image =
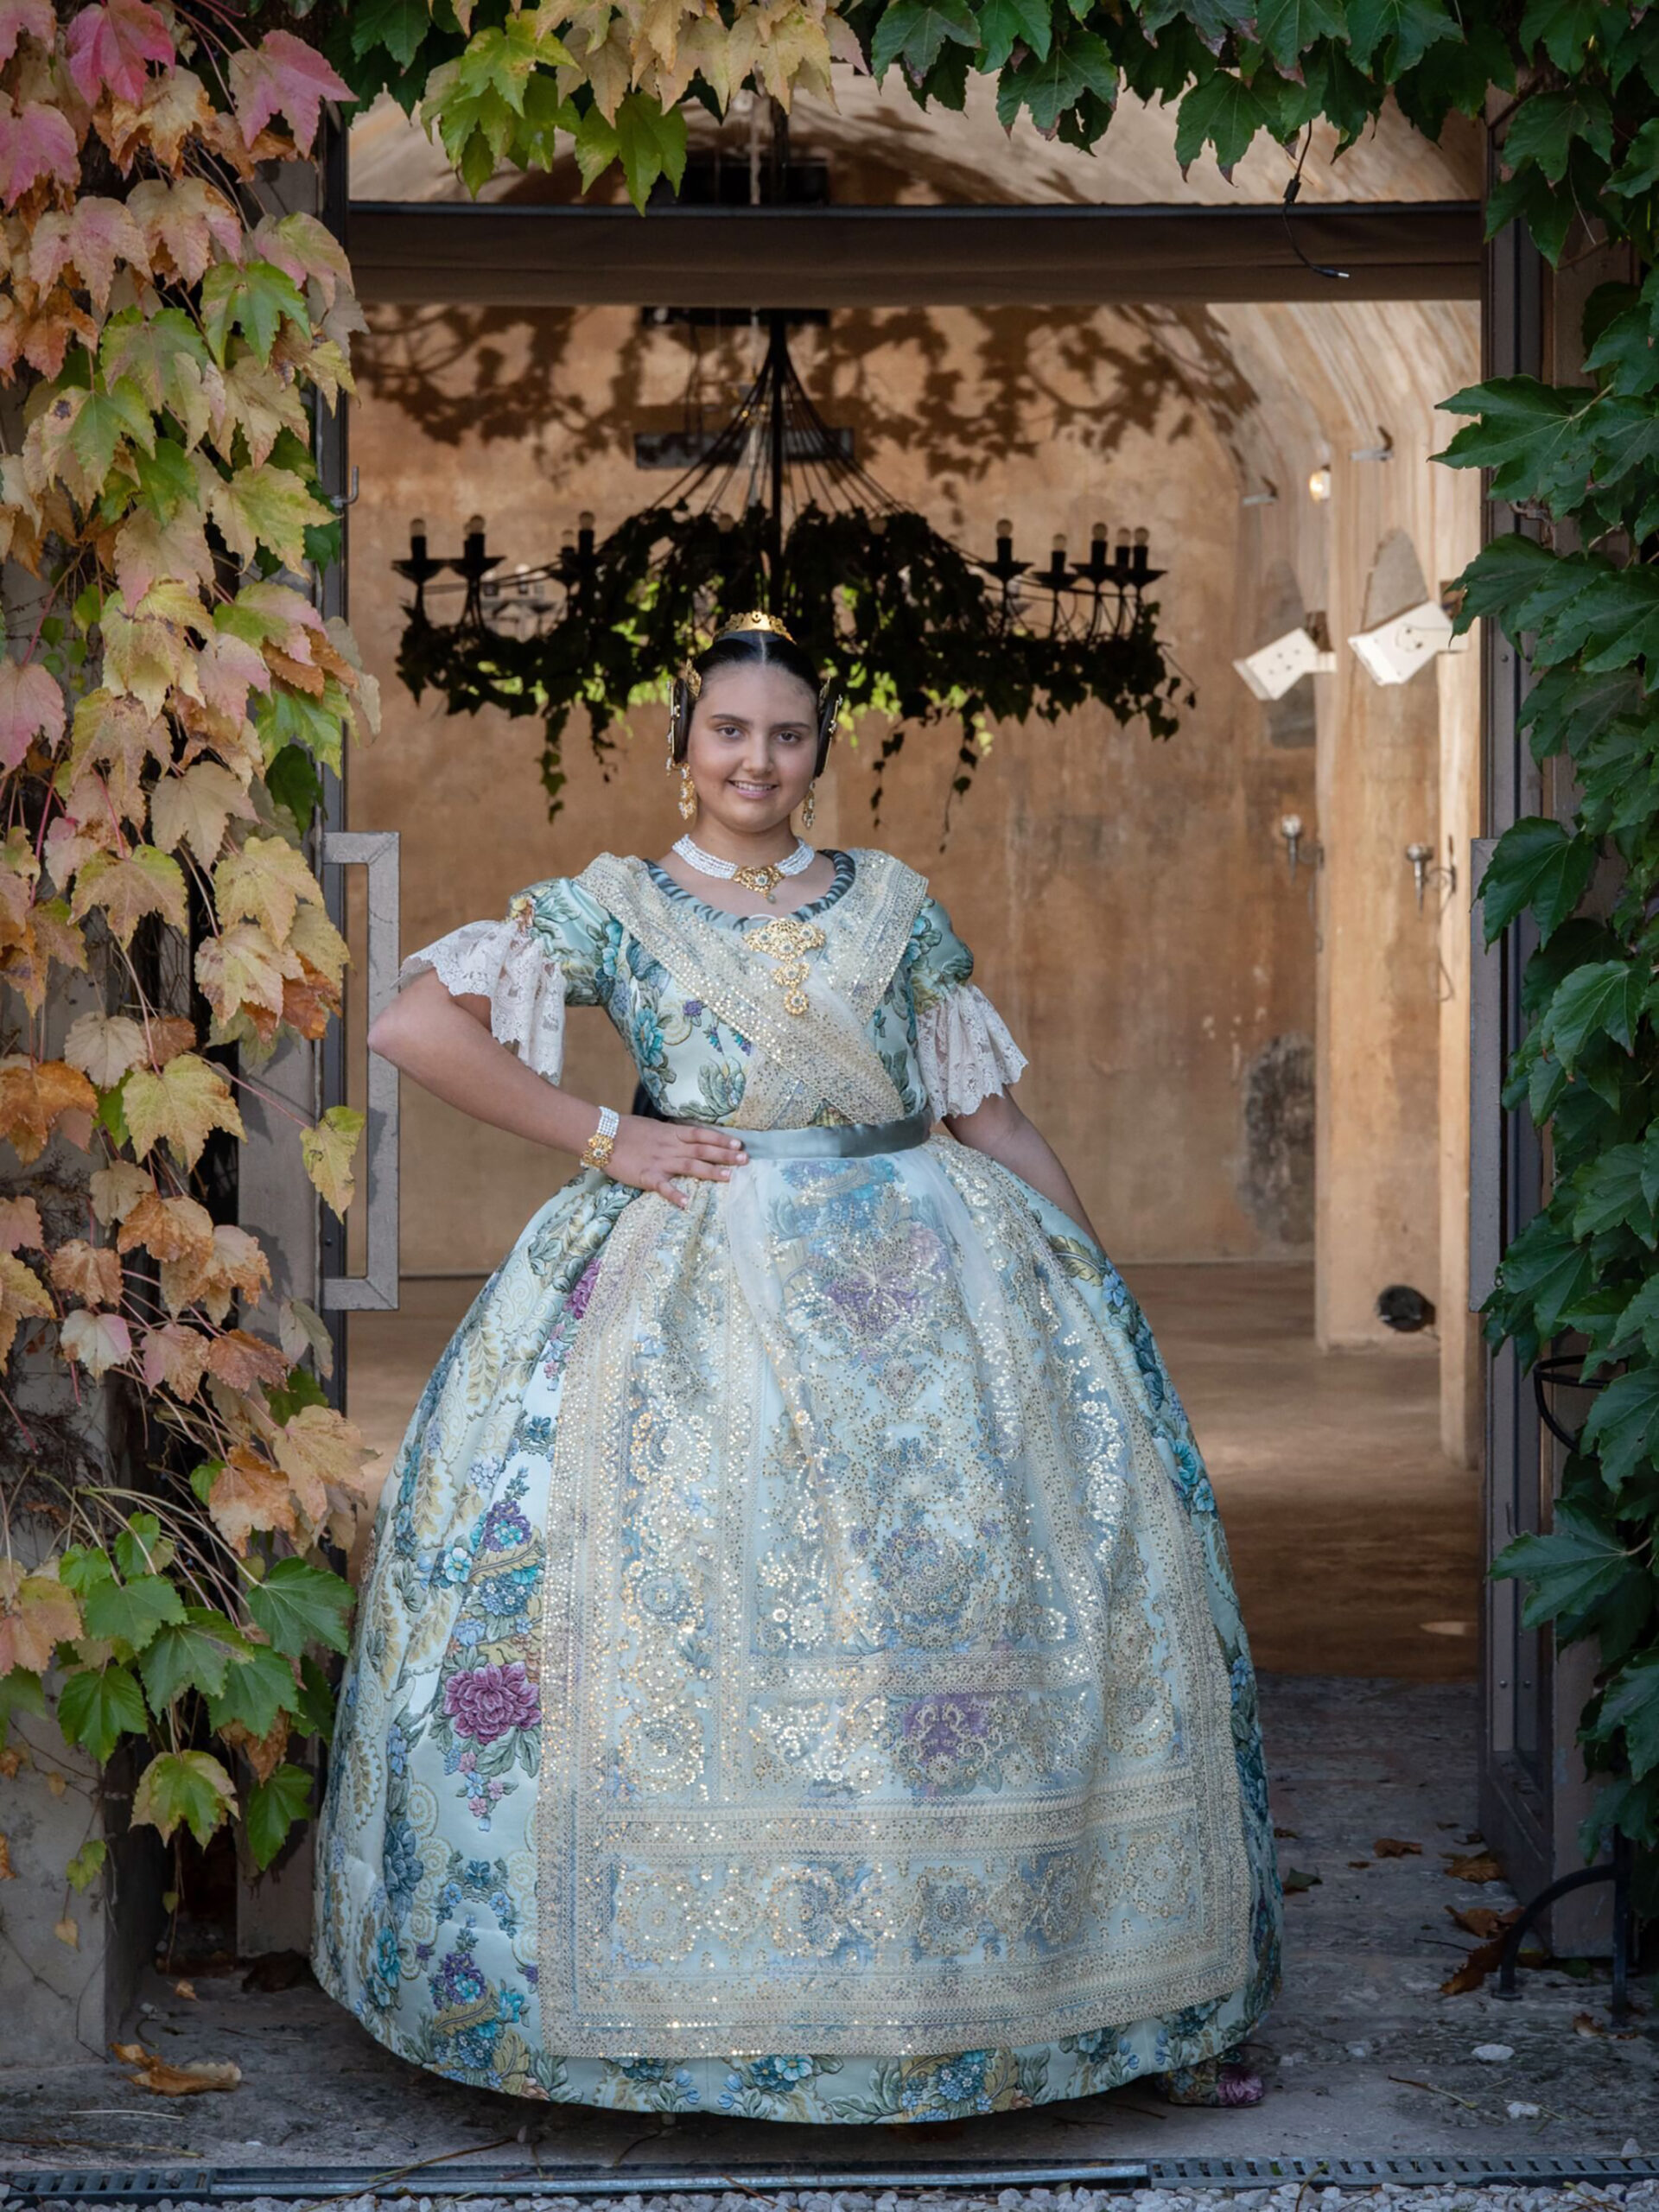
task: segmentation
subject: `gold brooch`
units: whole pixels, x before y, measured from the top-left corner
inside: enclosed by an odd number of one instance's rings
[[[786,915],[767,920],[760,929],[745,932],[745,941],[754,945],[774,963],[772,981],[782,989],[785,1011],[798,1017],[809,1012],[809,1001],[804,987],[810,969],[805,955],[823,946],[827,939],[822,927]]]

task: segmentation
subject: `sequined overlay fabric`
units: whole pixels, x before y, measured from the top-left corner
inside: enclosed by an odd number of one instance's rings
[[[760,1160],[679,1210],[585,1172],[538,1211],[471,1306],[412,1415],[377,1517],[321,1825],[315,1962],[324,1984],[391,2048],[454,2078],[535,2097],[821,2120],[931,2119],[1082,2094],[1231,2047],[1277,1984],[1279,1904],[1249,1658],[1203,1461],[1143,1318],[1103,1253],[1020,1178],[941,1134],[917,1150],[855,1158]],[[825,940],[804,950],[808,1014],[785,1013],[743,926],[624,861],[521,893],[572,1003],[604,1003],[668,1110],[755,1128],[896,1117],[928,1103],[917,1025],[967,984],[972,963],[918,878],[861,853],[839,893],[800,911]]]

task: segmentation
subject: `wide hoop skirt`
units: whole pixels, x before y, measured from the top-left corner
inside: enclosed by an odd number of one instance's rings
[[[1190,1427],[1143,1315],[1104,1253],[1019,1177],[942,1135],[914,1150],[854,1159],[759,1160],[678,1210],[587,1172],[543,1205],[470,1305],[412,1414],[378,1509],[320,1824],[315,1964],[324,1986],[394,2052],[455,2080],[534,2098],[822,2122],[934,2120],[1088,2094],[1225,2051],[1247,2034],[1278,1986],[1280,1904],[1252,1672],[1215,1503]]]

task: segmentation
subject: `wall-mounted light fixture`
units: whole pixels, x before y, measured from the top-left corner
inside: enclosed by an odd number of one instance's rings
[[[1351,449],[1349,459],[1354,462],[1384,462],[1392,461],[1395,456],[1394,441],[1385,426],[1378,425],[1378,442],[1376,446]]]
[[[1325,504],[1331,499],[1332,491],[1332,476],[1331,467],[1326,464],[1322,464],[1312,469],[1307,479],[1307,488],[1310,498],[1317,504]]]
[[[1336,657],[1330,645],[1327,626],[1323,611],[1307,613],[1302,624],[1232,664],[1254,696],[1263,702],[1280,698],[1305,675],[1335,672]]]
[[[1440,598],[1426,600],[1370,629],[1350,635],[1348,643],[1375,682],[1383,686],[1404,683],[1439,654],[1468,650],[1469,634],[1453,635],[1454,596],[1443,593]]]
[[[1294,880],[1300,859],[1304,858],[1316,868],[1323,864],[1323,847],[1319,842],[1307,840],[1302,818],[1298,814],[1289,813],[1281,818],[1279,830],[1286,848],[1291,877]]]
[[[1278,494],[1276,485],[1270,480],[1264,480],[1262,488],[1241,495],[1240,504],[1242,507],[1249,508],[1271,505],[1277,503]]]

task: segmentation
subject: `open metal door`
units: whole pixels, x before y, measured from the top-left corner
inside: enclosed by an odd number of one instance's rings
[[[1522,1626],[1520,1587],[1510,1580],[1483,1587],[1480,1822],[1523,1900],[1584,1866],[1578,1831],[1594,1796],[1576,1744],[1579,1716],[1590,1693],[1596,1659],[1592,1642],[1556,1653],[1550,1636]],[[1471,964],[1471,1306],[1478,1307],[1491,1289],[1501,1252],[1548,1198],[1546,1148],[1525,1109],[1504,1112],[1500,1095],[1503,1067],[1524,1035],[1520,984],[1538,938],[1525,913],[1487,950],[1476,904]],[[1558,272],[1548,269],[1520,224],[1512,224],[1485,250],[1484,375],[1529,375],[1556,384],[1581,381],[1583,302],[1597,283],[1630,274],[1616,255],[1592,255]],[[1548,1526],[1564,1450],[1542,1421],[1532,1374],[1522,1376],[1512,1345],[1488,1352],[1484,1497],[1486,1556],[1491,1560],[1517,1535]],[[1573,791],[1563,763],[1546,775],[1532,758],[1518,720],[1531,677],[1523,657],[1488,624],[1484,658],[1483,834],[1470,857],[1477,883],[1497,838],[1522,817],[1570,813]],[[1555,1904],[1540,1924],[1560,1955],[1607,1954],[1613,1947],[1613,1894],[1606,1884],[1580,1889]],[[1489,502],[1489,534],[1537,531],[1501,501]]]
[[[303,1170],[292,1116],[311,1122],[346,1097],[347,1034],[362,1035],[363,1020],[334,1020],[320,1043],[290,1036],[273,1056],[243,1107],[248,1141],[239,1147],[237,1219],[257,1236],[272,1264],[272,1289],[259,1308],[259,1325],[274,1336],[276,1305],[287,1295],[310,1303],[327,1325],[334,1349],[331,1373],[323,1382],[332,1402],[346,1411],[348,1311],[397,1304],[397,1077],[391,1065],[371,1056],[366,1081],[367,1123],[353,1207],[367,1213],[365,1266],[359,1274],[347,1273],[346,1225],[325,1205]],[[345,931],[347,868],[367,870],[367,962],[346,970],[347,1013],[356,1016],[358,994],[371,1019],[392,990],[398,957],[398,842],[396,833],[346,830],[344,778],[323,770],[323,800],[308,851],[331,920]],[[256,1879],[245,1867],[236,1905],[238,1955],[309,1948],[313,1831],[308,1824],[268,1872]],[[347,204],[346,138],[332,121],[316,163],[288,165],[279,180],[284,206],[319,214],[343,240]],[[317,409],[315,446],[324,489],[349,529],[347,429],[344,399],[334,416]],[[346,564],[343,557],[314,580],[316,601],[325,617],[346,613]]]

